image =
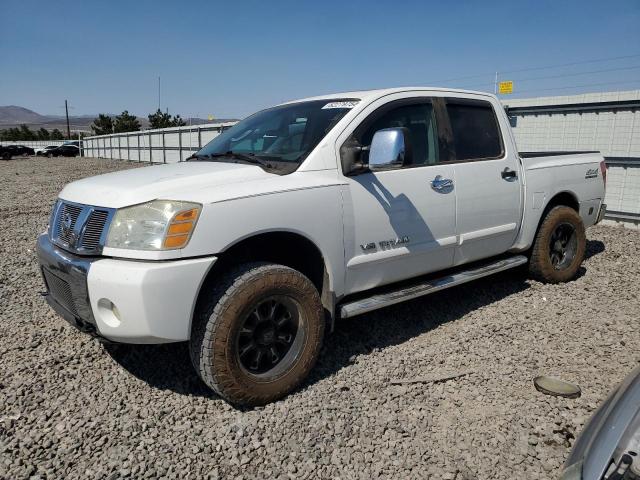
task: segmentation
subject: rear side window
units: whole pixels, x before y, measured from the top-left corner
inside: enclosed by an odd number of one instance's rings
[[[503,153],[503,146],[499,127],[496,116],[491,105],[487,102],[479,101],[465,101],[447,100],[447,109],[453,136],[453,144],[455,151],[455,161],[500,158]]]

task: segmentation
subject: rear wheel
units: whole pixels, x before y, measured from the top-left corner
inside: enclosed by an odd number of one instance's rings
[[[556,206],[549,211],[544,219],[536,236],[530,257],[529,272],[533,278],[548,283],[564,282],[574,278],[584,258],[586,243],[585,229],[581,218],[577,212],[568,206]]]
[[[205,383],[230,403],[243,406],[256,406],[279,399],[300,385],[314,365],[319,354],[324,332],[323,310],[318,292],[310,280],[298,271],[281,265],[265,263],[247,263],[236,268],[220,279],[216,285],[200,299],[195,315],[190,344],[191,361]]]

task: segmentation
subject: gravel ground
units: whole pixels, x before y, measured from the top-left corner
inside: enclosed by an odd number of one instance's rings
[[[38,293],[43,289],[34,253],[35,238],[45,227],[52,202],[64,184],[77,178],[138,165],[104,160],[32,158],[0,162],[0,478],[235,478],[239,479],[334,478],[532,479],[557,478],[577,432],[614,384],[620,381],[640,360],[639,298],[640,264],[637,260],[640,232],[601,226],[588,230],[588,257],[578,279],[563,285],[545,285],[524,279],[519,273],[507,273],[340,323],[323,351],[319,364],[304,387],[280,402],[248,411],[236,410],[210,393],[191,370],[185,345],[106,347],[75,331],[52,312]],[[555,375],[580,384],[583,396],[574,400],[545,396],[533,389],[532,378],[539,374]],[[472,370],[469,375],[438,384],[391,385],[389,380]]]

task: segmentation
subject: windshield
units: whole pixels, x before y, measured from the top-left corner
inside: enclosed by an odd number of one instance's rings
[[[241,121],[212,140],[192,157],[190,161],[217,161],[254,163],[276,173],[286,174],[295,171],[305,158],[344,115],[357,104],[358,99],[330,99],[295,103],[276,107],[261,111]]]

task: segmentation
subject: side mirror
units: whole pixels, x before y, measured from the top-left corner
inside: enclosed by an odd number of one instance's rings
[[[408,129],[404,128],[387,128],[375,132],[369,151],[369,157],[368,166],[370,171],[397,169],[410,162],[411,152],[410,138]]]

